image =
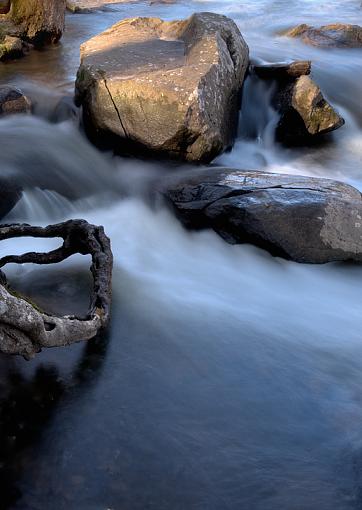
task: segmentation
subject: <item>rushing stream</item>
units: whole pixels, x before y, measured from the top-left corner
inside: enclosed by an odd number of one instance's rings
[[[105,226],[115,257],[112,322],[106,338],[66,348],[44,351],[32,362],[0,355],[0,510],[146,510],[339,510],[362,509],[362,266],[340,264],[314,266],[285,262],[251,246],[229,246],[212,232],[187,233],[169,212],[148,202],[152,181],[167,172],[183,171],[174,164],[140,161],[100,153],[86,141],[78,125],[79,113],[70,103],[81,42],[125,16],[151,15],[169,19],[187,16],[196,9],[225,13],[237,21],[255,60],[268,62],[296,59],[312,59],[314,77],[328,98],[344,116],[347,124],[332,136],[329,144],[308,149],[286,149],[274,143],[273,130],[277,117],[270,104],[271,90],[249,77],[245,87],[238,139],[232,152],[218,157],[217,164],[337,178],[362,188],[362,50],[322,50],[276,35],[281,29],[303,22],[318,25],[336,21],[362,24],[361,0],[262,0],[185,2],[173,4],[125,3],[97,13],[67,16],[67,30],[60,46],[31,54],[21,61],[0,65],[0,83],[17,83],[36,102],[35,116],[0,120],[1,171],[20,181],[27,192],[6,220],[45,224],[77,216]],[[88,259],[77,256],[55,268],[15,267],[8,270],[14,285],[52,311],[64,313],[80,312],[86,307],[90,281]],[[0,254],[53,247],[54,243],[30,239],[2,242]]]

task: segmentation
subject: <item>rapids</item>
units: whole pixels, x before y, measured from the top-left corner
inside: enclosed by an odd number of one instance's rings
[[[269,62],[293,59],[312,59],[314,78],[345,118],[347,124],[332,136],[329,144],[306,149],[286,149],[274,144],[272,133],[277,117],[270,104],[270,89],[249,77],[245,87],[238,139],[232,151],[217,158],[216,164],[331,177],[362,187],[362,60],[360,50],[321,50],[275,35],[281,29],[303,22],[318,25],[336,21],[362,24],[360,0],[335,1],[299,0],[183,1],[173,4],[124,3],[101,12],[67,16],[67,28],[62,44],[0,67],[0,82],[18,84],[36,103],[35,116],[0,120],[0,170],[25,186],[24,197],[4,221],[24,221],[43,224],[78,216],[104,226],[111,239],[115,261],[112,322],[106,338],[62,349],[44,351],[32,362],[0,356],[0,509],[27,510],[107,510],[344,510],[361,508],[362,502],[362,267],[347,264],[301,265],[275,258],[252,246],[228,246],[214,232],[188,233],[169,212],[148,200],[153,181],[168,172],[181,172],[183,166],[116,157],[91,147],[79,128],[79,113],[70,102],[81,42],[125,16],[152,15],[169,19],[186,16],[196,10],[211,10],[231,16],[238,23],[255,60]],[[89,287],[88,260],[78,255],[54,268],[9,267],[7,271],[14,285],[50,310],[68,313],[85,309]],[[53,248],[57,242],[25,239],[1,242],[0,254]]]

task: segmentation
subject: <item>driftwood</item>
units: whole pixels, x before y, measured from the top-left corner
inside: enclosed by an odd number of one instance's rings
[[[44,253],[31,252],[20,255],[11,255],[0,258],[0,268],[9,263],[18,263],[51,264],[60,262],[77,253],[85,255],[90,254],[92,258],[91,270],[93,278],[93,286],[90,305],[86,316],[82,318],[73,316],[56,317],[39,310],[32,304],[12,292],[7,283],[5,274],[0,270],[0,352],[11,354],[19,354],[28,359],[32,357],[44,347],[55,347],[68,345],[83,340],[87,340],[95,336],[99,330],[107,325],[110,313],[111,295],[111,282],[113,258],[109,240],[101,226],[94,226],[83,220],[71,220],[66,222],[44,227],[36,227],[24,224],[1,225],[0,230],[0,240],[18,237],[54,238],[59,237],[63,239],[63,245],[52,251]]]

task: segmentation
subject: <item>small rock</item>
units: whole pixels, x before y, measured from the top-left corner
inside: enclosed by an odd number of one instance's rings
[[[321,47],[356,48],[362,47],[362,27],[358,25],[346,24],[337,24],[339,23],[322,26],[317,28],[304,24],[299,25],[281,34],[290,37],[300,37],[303,42],[310,45]]]
[[[294,61],[289,63],[280,63],[262,64],[258,64],[252,65],[250,70],[255,73],[258,77],[262,79],[283,81],[286,80],[294,80],[294,79],[304,75],[309,75],[311,71],[311,61]]]
[[[276,134],[278,140],[290,144],[295,144],[307,142],[314,138],[337,129],[346,123],[343,119],[324,98],[320,89],[308,76],[300,76],[297,80],[280,91],[277,95],[276,101],[278,110],[282,113],[277,127]]]
[[[19,58],[23,56],[24,52],[25,46],[20,38],[10,36],[6,36],[0,44],[0,61],[4,61],[6,60]]]
[[[16,113],[26,114],[31,113],[31,103],[29,99],[18,89],[14,87],[2,86],[0,89],[0,117],[7,115],[18,114]]]

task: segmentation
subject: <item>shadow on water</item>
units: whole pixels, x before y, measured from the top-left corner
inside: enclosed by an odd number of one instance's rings
[[[88,386],[95,385],[105,359],[108,342],[108,335],[104,334],[89,342],[84,346],[80,358],[69,378],[62,376],[60,370],[54,366],[41,363],[36,366],[34,374],[28,377],[22,372],[22,363],[17,360],[13,362],[6,357],[0,357],[1,376],[0,389],[0,510],[6,510],[14,507],[21,499],[23,494],[22,479],[22,474],[26,470],[28,474],[27,484],[31,485],[33,489],[37,490],[37,478],[42,484],[42,479],[37,462],[37,453],[43,438],[44,432],[52,421],[60,406],[68,405],[70,401],[74,401],[82,390],[82,386]]]

